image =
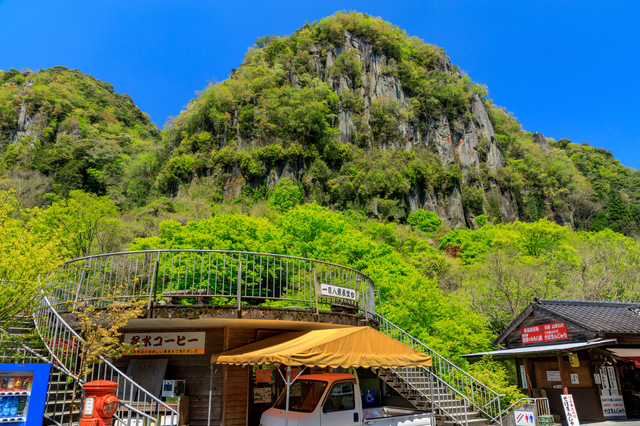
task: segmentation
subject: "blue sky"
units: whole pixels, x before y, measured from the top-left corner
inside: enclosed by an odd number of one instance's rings
[[[452,61],[476,81],[488,86],[490,99],[514,113],[526,130],[557,139],[564,137],[608,149],[626,166],[640,169],[640,87],[638,80],[640,33],[637,20],[640,10],[640,2],[634,1],[406,1],[210,1],[118,0],[102,1],[0,0],[0,28],[4,29],[0,51],[0,69],[47,68],[58,65],[79,69],[113,85],[117,92],[128,94],[161,128],[169,115],[175,116],[209,82],[227,79],[230,68],[237,68],[249,46],[261,35],[273,33],[280,35],[290,34],[306,21],[312,22],[340,10],[356,10],[380,17],[429,42],[445,48]]]

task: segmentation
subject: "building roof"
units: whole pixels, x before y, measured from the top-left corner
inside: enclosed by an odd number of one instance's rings
[[[635,334],[640,333],[640,303],[605,302],[545,299],[536,298],[523,312],[514,319],[500,336],[494,341],[496,345],[500,343],[534,311],[536,311],[589,332],[593,335],[604,335],[614,333],[628,333]]]
[[[508,357],[508,358],[519,355],[528,355],[548,353],[560,353],[602,346],[616,343],[616,339],[610,339],[606,340],[600,340],[592,342],[580,342],[557,344],[545,346],[536,346],[507,349],[500,349],[493,351],[461,355],[464,357],[477,357],[489,355],[495,358]]]
[[[640,333],[640,303],[601,302],[589,301],[556,300],[550,299],[535,299],[533,303],[540,311],[548,313],[576,324],[595,333]]]

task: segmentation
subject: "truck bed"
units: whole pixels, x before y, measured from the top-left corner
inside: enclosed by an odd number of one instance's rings
[[[363,409],[363,423],[366,425],[374,425],[378,426],[387,425],[397,425],[401,424],[404,426],[415,425],[413,426],[431,425],[435,426],[434,413],[423,411],[396,407],[384,406]]]

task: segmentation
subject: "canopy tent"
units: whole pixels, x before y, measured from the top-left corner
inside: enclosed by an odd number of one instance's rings
[[[432,365],[431,357],[383,334],[367,326],[285,333],[262,340],[222,353],[212,355],[211,364],[257,365],[266,364],[283,364],[289,366],[330,367],[334,368],[363,367],[391,368],[406,367],[428,367]]]

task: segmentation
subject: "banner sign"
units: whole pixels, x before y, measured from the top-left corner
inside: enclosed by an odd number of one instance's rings
[[[568,339],[568,334],[566,324],[561,322],[546,324],[525,327],[521,328],[521,333],[522,343],[526,344],[546,342]]]
[[[126,333],[124,339],[124,343],[139,345],[129,355],[156,355],[179,354],[183,355],[200,354],[205,354],[205,332],[176,332],[172,333]]]
[[[356,290],[344,287],[337,286],[329,284],[320,283],[320,296],[323,297],[337,298],[349,300],[353,301],[357,301],[357,294]]]
[[[563,407],[566,415],[567,426],[578,426],[580,425],[577,413],[573,399],[571,395],[561,395]]]
[[[626,413],[623,398],[620,394],[617,396],[600,396],[601,400],[604,417],[626,417]]]

